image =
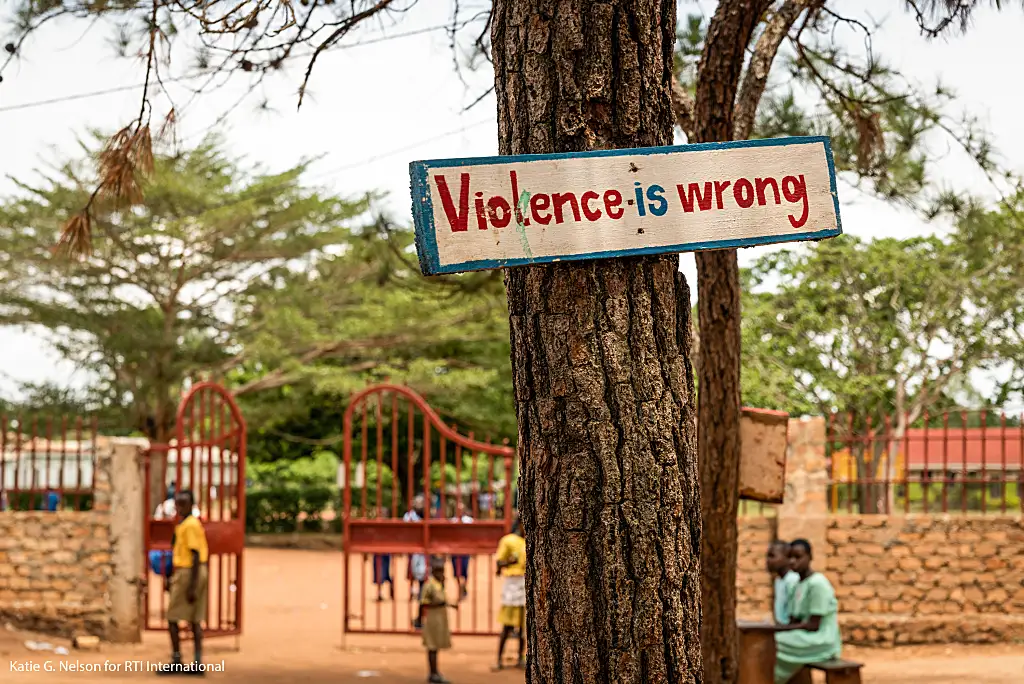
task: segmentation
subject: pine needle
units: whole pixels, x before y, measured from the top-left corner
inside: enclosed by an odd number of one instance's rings
[[[56,253],[61,257],[83,259],[91,255],[91,219],[87,209],[70,218],[65,224],[55,249]]]
[[[879,112],[870,112],[861,107],[855,107],[851,110],[858,137],[858,171],[863,174],[868,174],[875,168],[877,161],[882,157],[884,150],[884,139],[881,127],[880,116]]]
[[[176,126],[177,122],[175,109],[170,109],[161,126],[157,135],[157,139],[165,142],[169,140],[176,140]]]
[[[137,122],[123,128],[113,135],[98,155],[97,169],[99,178],[99,185],[83,210],[70,218],[65,224],[54,250],[56,254],[71,258],[85,258],[92,253],[92,229],[90,211],[96,198],[108,200],[116,206],[141,204],[144,200],[141,179],[153,173],[154,163],[151,131],[148,124],[142,125]],[[165,126],[174,126],[173,110],[165,122]]]
[[[152,173],[153,167],[152,139],[148,125],[136,126],[127,126],[113,135],[99,155],[98,168],[101,195],[118,206],[140,204],[143,200],[140,179]]]

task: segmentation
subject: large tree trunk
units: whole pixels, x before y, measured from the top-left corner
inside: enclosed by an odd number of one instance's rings
[[[528,682],[537,684],[701,682],[702,677],[699,642],[700,608],[699,562],[700,522],[688,289],[674,256],[576,262],[510,269],[506,274],[521,465],[520,508],[528,549],[527,590]],[[493,47],[501,154],[513,154],[662,145],[672,141],[671,84],[676,2],[649,0],[554,2],[547,0],[497,0],[494,6]]]
[[[730,684],[737,681],[738,637],[736,622],[736,576],[737,564],[741,402],[740,385],[740,284],[736,250],[697,253],[698,285],[698,316],[701,342],[699,368],[699,450],[703,531],[702,568],[703,621],[701,640],[706,684]],[[746,48],[768,2],[761,0],[721,0],[710,23],[699,69],[694,114],[694,142],[731,141],[734,132],[733,111]]]

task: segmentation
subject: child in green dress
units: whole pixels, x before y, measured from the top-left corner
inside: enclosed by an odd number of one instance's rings
[[[768,572],[772,575],[774,595],[773,604],[773,614],[776,624],[785,625],[790,623],[788,609],[793,590],[798,583],[800,578],[790,567],[789,551],[790,547],[789,543],[781,540],[775,540],[770,544],[766,557],[766,565]]]
[[[802,538],[790,543],[790,566],[799,577],[799,581],[792,591],[788,609],[790,624],[777,626],[776,641],[777,654],[774,675],[774,684],[786,684],[807,664],[839,658],[841,651],[841,637],[837,619],[838,605],[832,585],[825,576],[811,569],[812,552],[810,543]]]
[[[448,622],[447,609],[457,607],[448,603],[444,587],[445,571],[445,562],[443,557],[432,557],[430,561],[431,575],[422,586],[419,614],[417,624],[422,630],[423,643],[428,655],[429,677],[428,681],[434,684],[443,684],[448,681],[438,672],[438,651],[451,649],[451,634]]]

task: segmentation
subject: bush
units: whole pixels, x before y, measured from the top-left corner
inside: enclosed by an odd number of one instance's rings
[[[287,461],[252,464],[249,471],[250,485],[247,490],[246,530],[253,533],[285,533],[303,531],[319,532],[324,529],[324,513],[336,508],[334,501],[341,499],[335,481],[338,464],[338,457],[330,451],[320,451],[310,457]]]
[[[6,510],[15,511],[46,510],[47,500],[47,494],[38,492],[31,493],[27,492],[7,492],[6,497]],[[63,511],[76,510],[91,510],[93,505],[93,495],[89,493],[70,493],[60,497],[57,509]]]
[[[299,485],[285,483],[273,486],[257,486],[247,490],[246,519],[246,531],[253,533],[286,533],[302,531],[311,532],[319,532],[324,530],[324,512],[333,508],[333,502],[340,497],[336,487],[324,485]]]

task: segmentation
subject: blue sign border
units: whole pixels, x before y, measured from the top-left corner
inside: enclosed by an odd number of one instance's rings
[[[440,275],[562,261],[570,261],[747,247],[795,241],[819,240],[841,235],[842,231],[834,161],[829,136],[795,136],[778,138],[670,146],[527,155],[499,156],[416,161],[410,163],[411,193],[415,232],[415,242],[422,272],[426,275]],[[491,259],[445,265],[440,264],[435,232],[434,215],[428,177],[430,169],[496,164],[510,164],[546,160],[653,155],[757,147],[793,146],[819,143],[824,144],[836,217],[836,228],[802,233],[639,248],[624,250],[613,250],[570,255],[506,259]]]

